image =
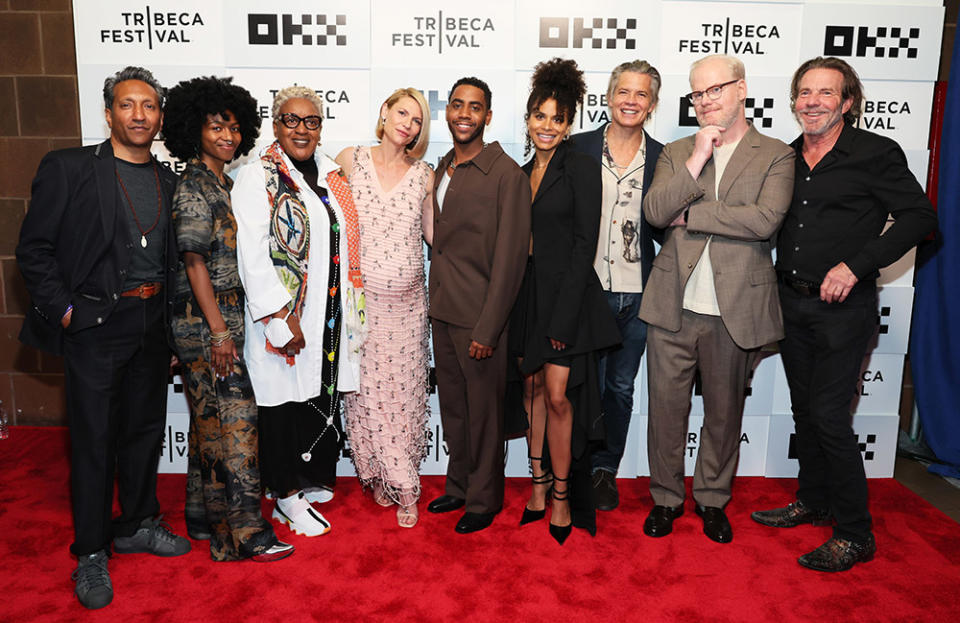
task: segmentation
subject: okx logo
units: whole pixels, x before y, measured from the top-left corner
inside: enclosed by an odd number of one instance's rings
[[[256,13],[248,15],[248,40],[251,45],[268,45],[347,46],[346,23],[346,15],[304,14],[297,16],[288,13],[280,14]]]
[[[876,58],[917,58],[920,27],[883,27],[827,25],[825,29],[824,55],[843,57],[865,57],[872,56]]]
[[[636,49],[637,18],[598,18],[540,17],[539,48],[569,48],[616,49],[631,50]]]
[[[756,127],[768,129],[772,127],[773,123],[773,119],[772,115],[774,104],[774,98],[761,98],[747,97],[745,100],[745,108],[746,118],[752,121]]]

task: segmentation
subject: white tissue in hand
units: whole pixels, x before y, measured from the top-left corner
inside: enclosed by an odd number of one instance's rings
[[[271,318],[265,329],[265,334],[271,345],[277,348],[281,348],[289,342],[295,336],[289,328],[285,320],[278,318]]]

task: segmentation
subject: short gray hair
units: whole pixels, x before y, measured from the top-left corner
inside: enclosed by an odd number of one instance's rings
[[[144,82],[154,89],[157,94],[160,107],[164,106],[166,92],[150,71],[142,67],[134,66],[128,66],[104,80],[103,93],[105,109],[111,109],[114,101],[115,91],[116,85],[122,82],[130,80],[136,80]]]
[[[608,103],[612,98],[613,92],[621,76],[625,72],[631,72],[649,75],[651,80],[651,100],[653,105],[657,105],[659,98],[659,92],[661,84],[661,77],[658,71],[647,60],[636,60],[625,62],[615,67],[610,76],[607,92],[607,97]]]
[[[745,67],[742,61],[734,56],[721,54],[717,54],[704,57],[693,62],[690,69],[689,79],[692,79],[693,72],[702,64],[712,60],[720,60],[728,67],[735,80],[745,80]]]
[[[301,98],[310,101],[316,109],[318,115],[322,121],[323,115],[323,101],[316,93],[316,91],[307,87],[294,85],[296,86],[289,86],[278,91],[274,98],[272,106],[272,118],[275,120],[279,118],[281,108],[288,100]]]

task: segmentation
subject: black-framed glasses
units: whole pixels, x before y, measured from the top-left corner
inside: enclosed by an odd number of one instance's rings
[[[704,95],[707,95],[710,100],[716,100],[720,98],[724,87],[739,82],[740,79],[735,79],[724,83],[711,86],[701,91],[693,91],[686,96],[689,101],[694,104],[699,103]]]
[[[321,127],[322,119],[320,116],[316,115],[301,117],[293,113],[284,113],[279,116],[279,121],[286,127],[290,129],[296,129],[302,121],[307,130],[316,130]]]

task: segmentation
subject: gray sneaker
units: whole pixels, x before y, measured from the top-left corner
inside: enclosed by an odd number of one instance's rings
[[[615,510],[619,503],[619,497],[616,482],[616,475],[613,473],[599,468],[592,476],[592,483],[596,510],[607,511]]]
[[[111,603],[113,596],[113,590],[107,566],[108,555],[103,549],[93,554],[78,557],[78,566],[71,576],[72,580],[76,582],[75,593],[81,604],[88,609],[98,609],[106,606]]]
[[[191,549],[190,543],[186,538],[175,535],[170,530],[170,525],[162,521],[162,515],[156,518],[148,518],[143,520],[134,535],[127,537],[115,537],[113,541],[114,550],[118,553],[124,554],[131,553],[150,553],[158,556],[169,557],[178,556],[188,553]]]

